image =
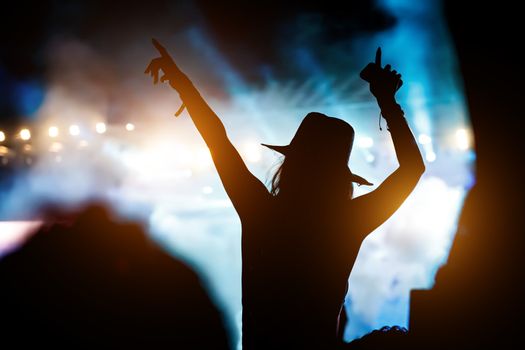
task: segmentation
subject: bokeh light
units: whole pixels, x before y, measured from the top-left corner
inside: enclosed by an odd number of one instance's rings
[[[78,136],[80,134],[80,130],[79,126],[74,124],[69,127],[69,131],[70,135],[74,136]]]
[[[29,129],[25,128],[23,129],[21,129],[19,133],[20,139],[26,141],[31,139],[31,133]]]
[[[52,127],[49,127],[48,132],[49,137],[54,138],[55,138],[59,135],[59,131],[58,127],[54,126],[50,126]]]
[[[96,132],[100,134],[102,134],[106,132],[106,124],[101,122],[97,123],[95,127],[96,127]]]
[[[464,128],[461,128],[457,130],[455,135],[456,137],[457,146],[460,150],[464,151],[468,149],[469,149],[471,141],[470,140],[470,134],[468,130]]]

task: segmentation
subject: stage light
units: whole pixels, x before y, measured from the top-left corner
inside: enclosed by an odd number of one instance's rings
[[[358,147],[361,148],[370,148],[373,146],[374,142],[372,138],[370,137],[360,137],[358,140]]]
[[[31,139],[31,133],[29,129],[25,128],[21,130],[20,129],[19,135],[22,140],[27,141]]]
[[[0,142],[2,142],[6,140],[6,137],[4,132],[2,131],[0,131]]]
[[[431,137],[429,135],[425,134],[420,134],[418,137],[418,142],[423,145],[430,144],[432,141]]]
[[[470,145],[470,136],[468,130],[462,128],[457,130],[455,136],[456,136],[456,140],[457,146],[459,149],[464,151],[468,149]]]
[[[205,194],[211,194],[213,192],[213,188],[210,186],[205,186],[202,188],[202,192]]]
[[[127,131],[131,131],[135,130],[135,125],[131,123],[127,123],[125,127]]]
[[[107,128],[106,129],[106,124],[101,122],[96,124],[96,131],[97,133],[102,134],[106,132]]]
[[[54,126],[50,126],[52,127],[49,127],[48,132],[49,137],[54,138],[58,136],[59,132],[59,131],[58,127]]]
[[[431,151],[427,151],[425,155],[425,159],[429,162],[434,162],[436,159],[436,153],[434,151],[430,150]]]
[[[261,149],[258,143],[250,142],[245,144],[243,149],[243,153],[246,159],[250,162],[254,163],[260,161],[261,157]]]
[[[69,131],[70,135],[75,136],[79,135],[80,133],[80,129],[78,125],[72,125],[69,127]]]

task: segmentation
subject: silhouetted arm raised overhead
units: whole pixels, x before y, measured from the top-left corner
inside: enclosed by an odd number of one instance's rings
[[[162,82],[169,81],[170,85],[178,92],[193,121],[208,147],[212,156],[213,161],[228,195],[237,211],[241,215],[257,208],[261,200],[268,198],[270,194],[262,182],[255,177],[249,170],[228,137],[224,125],[203,98],[187,76],[179,69],[167,51],[154,39],[154,44],[162,56],[152,60],[145,73],[150,73],[154,78],[154,83],[157,84],[159,70],[163,71],[165,75],[161,78]]]
[[[381,54],[379,48],[376,58],[376,66],[370,79],[370,90],[376,97],[383,116],[387,122],[388,129],[391,134],[399,166],[378,188],[370,193],[356,198],[351,201],[352,212],[355,216],[355,223],[359,232],[365,235],[371,232],[385,221],[398,209],[414,188],[425,170],[425,166],[415,139],[408,125],[401,108],[395,99],[395,93],[402,84],[401,75],[391,69],[390,64],[381,69]]]

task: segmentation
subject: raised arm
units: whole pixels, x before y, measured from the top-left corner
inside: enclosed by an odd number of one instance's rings
[[[395,93],[402,84],[401,77],[396,71],[391,71],[390,64],[381,69],[380,50],[376,59],[377,69],[370,79],[370,90],[376,97],[383,116],[387,122],[388,129],[392,138],[399,166],[377,189],[365,195],[356,198],[351,201],[351,209],[355,215],[354,219],[359,232],[365,235],[371,232],[389,218],[402,204],[417,184],[425,169],[423,160],[415,139],[408,125],[401,108],[395,99]]]
[[[150,73],[154,79],[154,85],[158,82],[159,69],[165,73],[161,81],[169,81],[170,85],[178,92],[194,123],[209,149],[214,163],[224,187],[235,208],[240,216],[253,210],[271,195],[263,184],[249,171],[238,152],[228,138],[224,125],[202,97],[190,80],[178,67],[164,47],[163,47],[153,38],[153,43],[162,56],[152,60],[145,73]]]

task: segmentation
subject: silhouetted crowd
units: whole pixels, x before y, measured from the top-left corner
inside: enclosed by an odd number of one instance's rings
[[[19,348],[37,343],[39,347],[63,347],[68,348],[91,347],[155,347],[168,346],[179,349],[229,349],[229,345],[222,317],[208,296],[196,274],[183,263],[168,255],[149,239],[139,225],[125,222],[119,223],[112,219],[108,210],[101,206],[90,206],[81,212],[53,215],[52,223],[44,226],[20,249],[4,257],[0,262],[0,292],[1,314],[0,335],[2,347],[6,344]]]

